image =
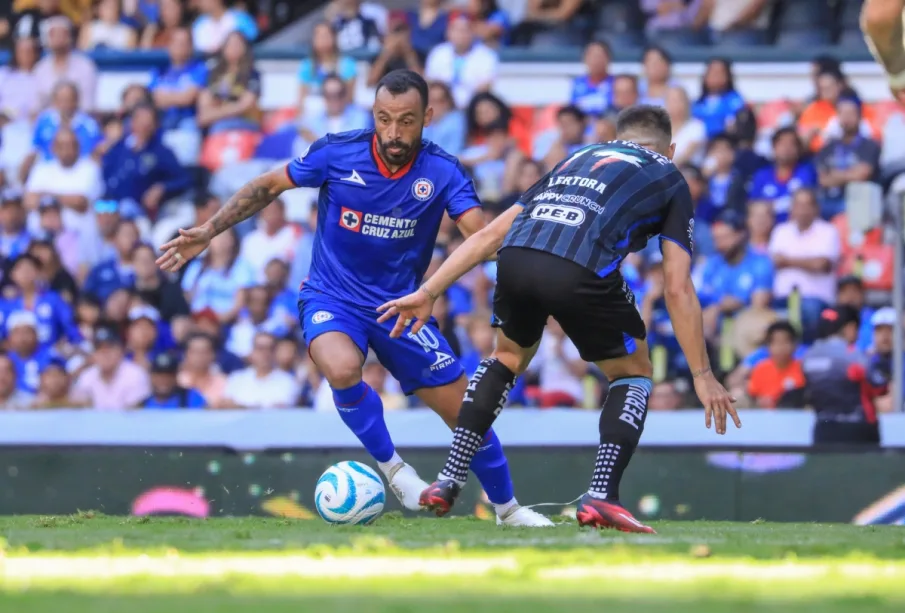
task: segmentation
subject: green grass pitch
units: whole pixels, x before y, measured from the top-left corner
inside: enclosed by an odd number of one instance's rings
[[[406,518],[389,513],[368,527],[331,527],[322,522],[256,518],[195,520],[183,518],[121,518],[82,513],[73,516],[0,518],[0,611],[20,613],[308,613],[566,612],[575,610],[642,613],[780,612],[784,613],[905,612],[905,528],[840,525],[698,522],[663,522],[655,524],[658,536],[579,530],[572,519],[548,529],[514,529],[475,519]]]

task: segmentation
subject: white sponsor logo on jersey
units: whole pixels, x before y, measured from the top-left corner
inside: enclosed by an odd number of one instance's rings
[[[332,313],[323,310],[317,312],[312,316],[311,320],[313,324],[318,324],[326,322],[332,320],[334,317]]]
[[[585,219],[585,214],[583,210],[576,207],[557,205],[537,205],[531,212],[531,217],[535,219],[554,222],[572,226],[579,226]]]
[[[350,176],[341,178],[342,181],[351,182],[362,186],[366,186],[366,184],[357,171],[353,169]]]

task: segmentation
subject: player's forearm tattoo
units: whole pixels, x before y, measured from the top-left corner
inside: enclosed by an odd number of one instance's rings
[[[235,193],[208,222],[212,228],[214,235],[218,235],[227,229],[250,217],[270,204],[282,193],[282,189],[272,184],[266,175],[252,180]]]

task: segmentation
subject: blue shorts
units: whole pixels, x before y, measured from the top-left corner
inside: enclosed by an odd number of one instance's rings
[[[315,290],[302,289],[299,298],[299,316],[306,344],[310,345],[315,338],[327,332],[340,332],[351,338],[366,357],[369,347],[373,350],[380,362],[399,383],[404,393],[408,395],[421,388],[441,387],[457,380],[465,373],[463,368],[433,319],[415,335],[408,332],[397,339],[390,338],[389,334],[393,327],[395,318],[382,324],[377,322],[378,314],[325,295]]]

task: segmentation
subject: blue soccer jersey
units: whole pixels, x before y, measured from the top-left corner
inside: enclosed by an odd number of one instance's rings
[[[317,229],[310,272],[300,292],[299,315],[307,344],[326,332],[340,332],[352,339],[364,355],[370,347],[406,392],[449,384],[461,377],[464,371],[433,320],[416,335],[409,333],[396,340],[388,336],[394,322],[377,323],[376,306],[416,291],[430,262],[441,220],[446,211],[454,219],[481,205],[472,182],[459,162],[434,144],[424,140],[417,156],[407,165],[392,174],[376,153],[376,137],[373,129],[329,135],[315,142],[306,153],[287,165],[287,173],[294,186],[319,188]]]
[[[481,207],[471,180],[460,163],[431,142],[424,141],[420,152],[412,162],[394,173],[390,173],[377,154],[374,130],[364,130],[329,135],[316,141],[305,154],[289,163],[287,173],[294,186],[319,188],[317,229],[311,268],[306,286],[338,299],[372,309],[390,300],[404,296],[417,289],[429,264],[444,211],[455,220],[469,209]]]

